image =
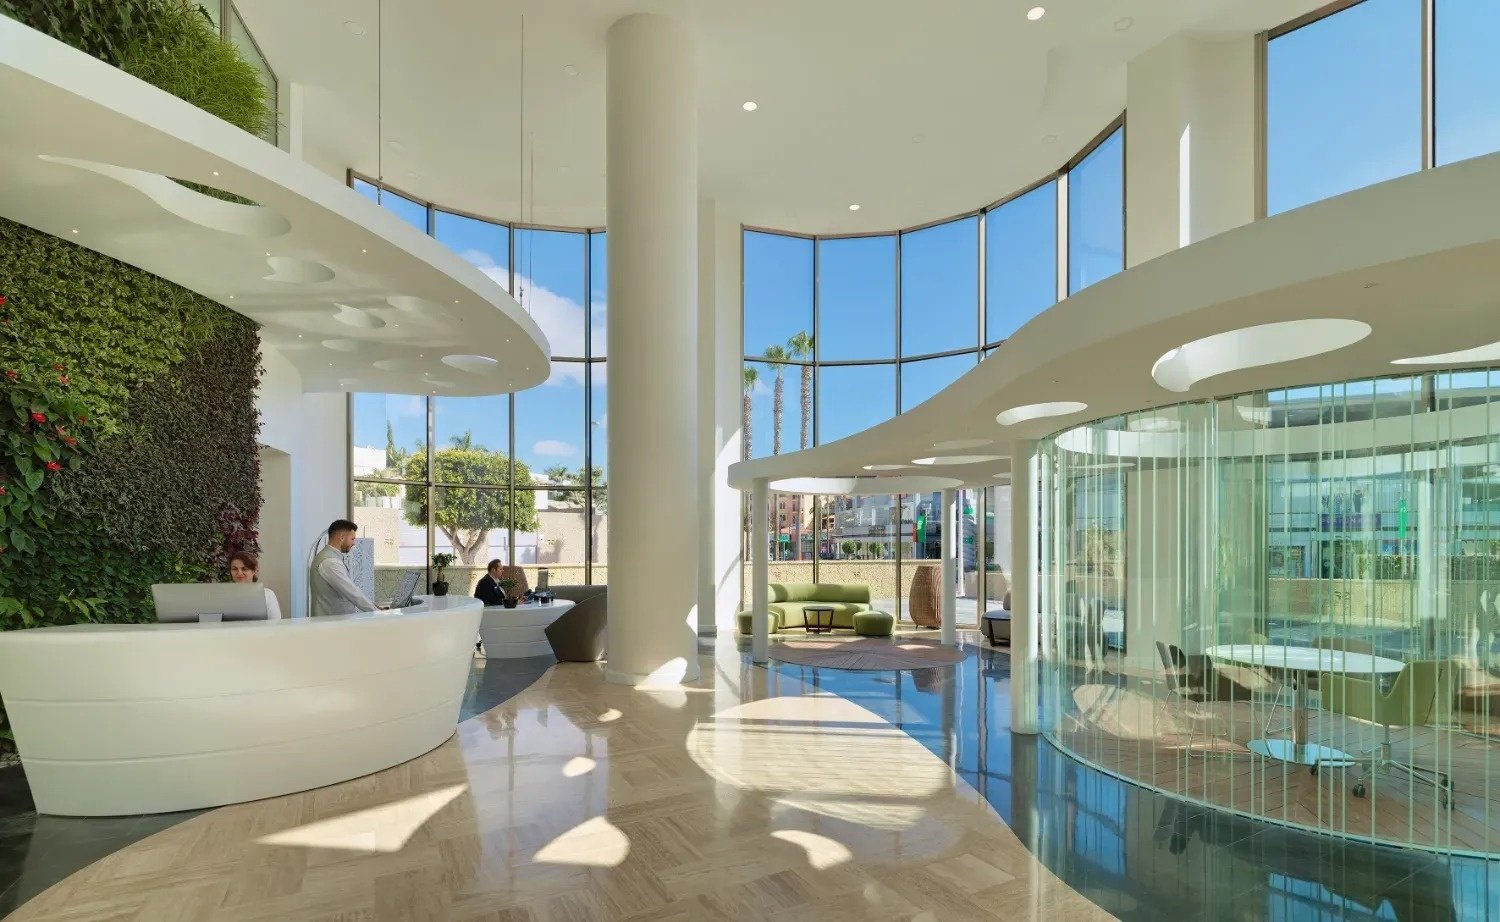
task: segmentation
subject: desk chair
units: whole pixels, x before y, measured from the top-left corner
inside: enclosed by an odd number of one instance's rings
[[[1380,691],[1378,679],[1326,673],[1320,676],[1321,701],[1324,710],[1382,726],[1383,736],[1380,747],[1359,755],[1358,760],[1370,763],[1364,778],[1354,784],[1351,792],[1358,797],[1366,796],[1366,781],[1382,769],[1436,787],[1442,807],[1452,807],[1452,780],[1443,772],[1394,759],[1391,745],[1391,727],[1417,727],[1431,722],[1441,689],[1451,693],[1452,664],[1447,661],[1429,660],[1407,663],[1386,693]]]

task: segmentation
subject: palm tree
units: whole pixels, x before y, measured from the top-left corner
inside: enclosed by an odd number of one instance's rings
[[[772,363],[775,375],[773,394],[773,455],[779,455],[781,448],[781,430],[784,411],[784,364],[788,357],[786,349],[778,344],[765,348],[764,357]]]
[[[467,430],[461,435],[454,435],[450,437],[450,442],[454,448],[462,451],[470,451],[475,450],[474,436],[471,430]]]
[[[812,382],[813,368],[811,364],[804,364],[801,368],[801,415],[800,448],[804,450],[809,447],[809,429],[812,412]],[[790,339],[787,345],[787,351],[791,359],[812,360],[814,352],[814,338],[804,330],[799,332]]]
[[[749,460],[752,452],[752,394],[759,381],[759,372],[757,368],[747,365],[742,369],[743,373],[742,422],[743,435],[742,448],[743,460]]]

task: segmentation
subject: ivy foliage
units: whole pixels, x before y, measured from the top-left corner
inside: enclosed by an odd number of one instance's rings
[[[258,414],[253,402],[259,374],[259,342],[256,324],[216,303],[126,264],[23,226],[0,219],[0,295],[6,296],[4,335],[0,335],[0,369],[18,372],[12,394],[21,393],[20,381],[46,382],[67,376],[65,398],[31,385],[23,402],[59,408],[91,425],[86,434],[71,430],[80,451],[53,459],[59,465],[25,512],[26,548],[10,547],[0,559],[0,630],[95,621],[152,621],[151,584],[218,578],[226,542],[254,541],[244,528],[259,516]],[[33,440],[0,440],[0,469],[20,470],[13,448],[37,453]],[[0,748],[8,745],[9,731],[0,712]],[[51,421],[54,410],[39,409]]]

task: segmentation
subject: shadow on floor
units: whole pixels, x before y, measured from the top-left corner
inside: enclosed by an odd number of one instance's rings
[[[57,817],[37,814],[21,767],[0,768],[0,919],[59,881],[115,851],[205,811],[193,811],[150,815],[101,818]],[[535,681],[557,661],[550,655],[536,657],[498,660],[475,657],[459,715],[462,721],[503,703]]]

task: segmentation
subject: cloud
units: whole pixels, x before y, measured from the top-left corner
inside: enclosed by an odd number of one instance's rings
[[[579,454],[579,450],[571,444],[556,440],[540,440],[532,446],[533,453],[538,456],[553,457],[567,457]]]
[[[549,344],[553,357],[584,358],[586,309],[583,305],[517,273],[516,292],[523,307],[541,329]],[[503,267],[498,265],[489,254],[474,248],[458,254],[503,287],[510,288],[510,273]],[[584,380],[584,363],[555,362],[545,385],[559,385],[571,382],[581,385]],[[601,334],[604,329],[605,306],[597,303],[594,307],[594,325]],[[595,367],[595,383],[602,383],[603,367]]]

